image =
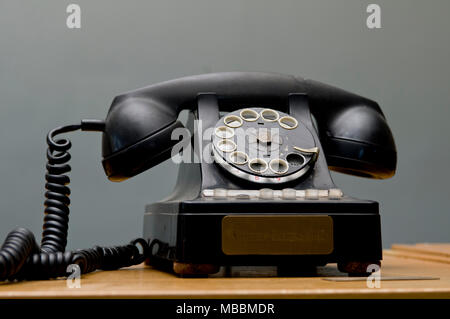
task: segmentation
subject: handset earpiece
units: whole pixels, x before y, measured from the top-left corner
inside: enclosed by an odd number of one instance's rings
[[[311,110],[318,122],[320,139],[324,150],[329,168],[335,171],[358,176],[379,179],[389,178],[395,174],[397,161],[397,153],[393,135],[377,102],[326,84],[310,80],[306,80],[308,94]]]
[[[381,114],[369,108],[362,106],[356,106],[338,114],[330,123],[328,128],[328,132],[334,132],[321,139],[326,155],[329,168],[335,171],[358,176],[379,179],[383,179],[391,177],[395,174],[397,157],[393,138],[385,119]]]
[[[105,128],[103,136],[103,164],[106,174],[111,181],[121,181],[134,176],[170,158],[172,147],[179,141],[172,139],[172,133],[175,129],[184,127],[182,123],[177,120],[177,115],[174,110],[151,99],[140,97],[134,97],[122,98],[120,97],[115,99],[105,121]]]

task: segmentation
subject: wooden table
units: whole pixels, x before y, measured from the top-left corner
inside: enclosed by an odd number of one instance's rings
[[[196,298],[222,298],[226,299],[249,298],[267,298],[284,299],[299,298],[303,299],[320,298],[450,298],[450,244],[417,244],[415,245],[393,245],[391,250],[384,250],[384,258],[382,263],[380,288],[368,288],[365,279],[358,281],[347,281],[350,277],[337,271],[335,263],[319,268],[317,275],[310,277],[272,277],[271,268],[260,269],[257,273],[242,268],[240,273],[235,273],[238,277],[186,278],[179,278],[172,274],[141,265],[114,271],[101,271],[81,276],[81,288],[68,288],[65,279],[11,283],[0,283],[0,298],[167,298],[171,299]],[[423,280],[405,280],[410,276],[419,276]],[[425,281],[424,277],[435,277]]]

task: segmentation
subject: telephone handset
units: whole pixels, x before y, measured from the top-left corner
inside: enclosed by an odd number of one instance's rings
[[[45,214],[41,246],[37,245],[32,232],[21,227],[10,232],[0,250],[0,280],[53,278],[67,275],[68,264],[78,264],[83,274],[98,269],[114,269],[144,262],[163,268],[168,267],[179,275],[211,274],[217,272],[220,266],[247,265],[275,265],[280,268],[314,266],[337,261],[340,271],[365,274],[369,264],[379,264],[381,259],[381,236],[378,203],[349,197],[334,185],[328,169],[371,178],[388,178],[396,172],[396,149],[392,135],[381,110],[376,102],[322,83],[281,74],[232,72],[191,76],[157,84],[120,95],[115,98],[104,121],[84,120],[78,125],[59,127],[48,134]],[[120,181],[132,177],[170,158],[179,144],[172,133],[185,127],[176,119],[184,108],[190,111],[186,129],[195,132],[195,122],[200,121],[206,136],[188,147],[200,145],[213,160],[180,164],[177,186],[169,197],[146,207],[144,218],[144,236],[124,246],[104,247],[66,252],[69,208],[68,166],[70,141],[55,138],[60,134],[78,130],[103,132],[103,165],[109,180]]]
[[[120,95],[115,98],[105,121],[105,131],[103,137],[103,162],[106,173],[111,180],[122,180],[133,176],[169,158],[173,145],[178,142],[171,139],[171,134],[174,129],[183,126],[176,118],[182,109],[194,109],[199,94],[213,92],[220,102],[221,111],[233,111],[251,105],[265,106],[287,111],[289,94],[302,93],[307,95],[311,112],[317,121],[320,139],[330,168],[342,172],[376,178],[387,178],[395,174],[396,162],[396,150],[393,137],[381,110],[376,102],[322,83],[290,76],[270,73],[247,73],[233,72],[192,76],[165,82]]]

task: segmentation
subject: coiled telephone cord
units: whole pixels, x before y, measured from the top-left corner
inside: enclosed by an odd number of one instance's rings
[[[104,122],[95,120],[83,120],[81,124],[59,127],[49,132],[47,136],[47,142],[48,146],[47,155],[45,194],[43,228],[41,245],[39,246],[32,232],[24,228],[17,228],[9,233],[0,249],[0,281],[9,280],[23,280],[56,278],[69,275],[68,266],[72,264],[78,265],[82,274],[91,272],[98,269],[105,270],[112,270],[142,263],[149,255],[149,244],[144,238],[138,238],[123,246],[105,247],[96,246],[92,248],[65,252],[67,241],[70,199],[69,178],[66,174],[72,170],[68,163],[71,157],[68,151],[71,147],[71,142],[66,138],[54,139],[57,135],[78,130],[89,131],[103,131]]]

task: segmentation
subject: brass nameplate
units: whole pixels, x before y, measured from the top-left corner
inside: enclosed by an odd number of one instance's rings
[[[224,217],[222,221],[222,249],[225,254],[230,255],[306,255],[329,254],[333,251],[333,221],[330,216],[304,215],[300,216],[296,215],[230,215]]]

